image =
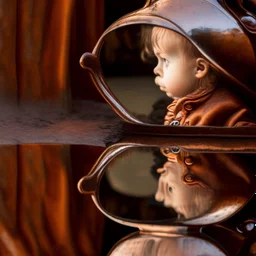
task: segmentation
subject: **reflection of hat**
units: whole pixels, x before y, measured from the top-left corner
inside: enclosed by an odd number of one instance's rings
[[[254,85],[254,71],[256,68],[256,61],[252,43],[248,37],[249,31],[245,29],[244,30],[234,14],[234,18],[230,13],[232,13],[224,3],[222,5],[215,0],[159,0],[147,5],[143,8],[128,15],[120,19],[111,26],[105,33],[106,34],[112,30],[124,26],[134,24],[147,24],[161,26],[175,31],[186,37],[203,55],[215,68],[235,82],[239,88],[256,96],[256,89]],[[220,2],[226,2],[223,0]]]

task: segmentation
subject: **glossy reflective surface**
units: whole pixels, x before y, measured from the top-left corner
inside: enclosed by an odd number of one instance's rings
[[[205,255],[209,256],[218,255],[255,255],[255,239],[247,239],[229,229],[219,226],[217,227],[211,227],[203,228],[200,233],[188,235],[176,234],[163,235],[159,234],[139,233],[134,233],[126,237],[117,243],[112,249],[109,254],[114,256],[129,255],[133,252],[133,255],[148,255],[153,256],[176,255],[181,256],[185,255],[198,256]]]
[[[141,223],[152,223],[159,224],[168,223],[168,225],[180,223],[193,225],[197,224],[202,225],[221,221],[231,216],[247,203],[254,193],[255,189],[253,170],[250,166],[254,159],[255,155],[251,155],[211,153],[196,153],[181,151],[177,154],[170,151],[177,151],[177,148],[130,148],[120,154],[109,163],[103,171],[103,175],[98,186],[99,186],[98,197],[101,205],[109,214],[118,218]]]
[[[104,232],[107,222],[104,217],[96,208],[90,198],[82,197],[77,190],[76,184],[81,175],[85,175],[92,166],[104,148],[95,146],[81,145],[82,146],[64,145],[44,145],[35,144],[31,145],[24,145],[0,146],[0,171],[1,175],[0,190],[0,203],[1,207],[0,222],[0,254],[8,256],[23,255],[107,255],[104,248],[105,238]]]
[[[134,229],[123,226],[106,217],[98,210],[89,196],[79,194],[77,190],[77,182],[82,176],[87,174],[105,148],[96,146],[80,145],[33,145],[0,146],[0,169],[2,176],[0,187],[1,203],[1,234],[8,240],[0,245],[1,252],[11,249],[15,252],[22,252],[26,255],[33,255],[37,252],[43,252],[49,255],[106,255],[113,248],[113,253],[124,253],[128,250],[141,253],[144,247],[146,254],[150,245],[161,254],[171,249],[183,253],[180,246],[186,244],[197,253],[206,249],[216,252],[226,253],[226,239],[220,240],[220,234],[225,231],[207,230],[203,231],[217,242],[209,241],[203,237],[192,236],[182,238],[180,233],[177,238],[156,236],[155,232],[142,237],[133,236],[133,240],[126,245],[121,243],[116,252],[114,246],[121,238],[134,231]],[[155,196],[162,173],[155,171],[166,163],[166,157],[161,154],[158,147],[146,148],[132,148],[122,152],[109,163],[101,180],[100,188],[101,198],[105,208],[114,214],[123,214],[124,218],[129,218],[145,220],[154,218],[160,224],[159,216],[170,224],[178,215],[174,207],[164,206],[163,202],[157,201]],[[249,181],[251,169],[246,167],[253,166],[249,160],[252,154],[244,155],[240,158],[238,153],[232,153],[232,158],[235,165],[232,170],[237,171],[236,175],[228,170],[225,175],[224,167],[218,170],[223,174],[217,173],[216,184],[225,184],[226,190],[230,190],[226,196],[227,204],[235,201],[230,196],[231,192],[240,198],[240,203],[244,203],[252,187]],[[254,233],[255,201],[254,197],[242,210],[230,219],[226,220],[223,224],[240,238],[235,241],[237,246],[235,252],[241,251],[244,247],[250,249],[252,244],[242,243],[247,236],[253,241]],[[246,159],[246,166],[240,165],[239,157],[241,161]],[[210,159],[204,154],[198,154],[205,160]],[[208,170],[207,177],[210,173],[215,171]],[[180,215],[180,221],[186,218]],[[234,234],[227,240],[234,239]],[[174,185],[181,185],[177,181]],[[204,201],[199,201],[204,206]],[[195,160],[197,154],[193,154]],[[166,246],[170,244],[171,248]]]
[[[255,97],[255,68],[253,64],[255,57],[255,5],[253,0],[151,0],[144,8],[115,23],[99,41],[92,54],[87,54],[90,70],[104,97],[113,108],[125,120],[142,125],[125,124],[115,117],[106,104],[96,103],[89,83],[85,82],[76,72],[67,73],[68,52],[72,52],[70,66],[77,62],[73,47],[80,53],[79,47],[76,43],[70,48],[68,37],[75,38],[81,24],[76,16],[79,7],[93,13],[85,16],[87,27],[98,30],[85,35],[79,41],[84,48],[83,40],[96,37],[103,23],[103,5],[78,3],[75,14],[70,10],[74,5],[69,0],[59,9],[56,4],[38,3],[43,8],[31,8],[34,1],[21,1],[7,12],[3,33],[14,34],[2,43],[13,42],[3,52],[2,58],[4,74],[0,88],[0,106],[0,255],[9,256],[18,255],[78,255],[162,255],[241,255],[256,255],[255,139],[245,140],[237,137],[242,135],[224,127],[245,126],[243,134],[253,135],[254,117],[250,114],[251,106],[250,98]],[[184,65],[180,65],[180,51],[171,50],[172,60],[162,56],[165,41],[170,46],[184,46],[177,33],[182,35],[199,50],[203,56],[196,55],[197,68],[193,74],[202,75],[211,68],[227,79],[227,83],[198,94],[191,82],[194,78],[189,71],[192,64],[191,59],[184,55]],[[57,19],[64,24],[54,36],[55,25],[43,26],[48,17]],[[198,113],[198,96],[206,99],[207,111]],[[74,102],[74,96],[82,99],[85,94],[89,102]],[[156,31],[156,26],[167,28],[177,32]],[[32,33],[21,33],[26,27],[33,24]],[[54,13],[56,9],[65,16],[64,22]],[[187,127],[152,126],[144,123],[178,126],[191,126]],[[74,80],[84,83],[79,89],[74,87]],[[14,108],[8,103],[11,98],[15,101]],[[214,95],[218,104],[209,101]],[[148,133],[143,133],[142,127],[149,128]],[[177,39],[178,45],[172,44],[172,39]],[[235,137],[222,137],[232,133]],[[189,138],[193,129],[195,137]],[[164,67],[169,69],[167,78]],[[78,192],[90,194],[92,198]],[[185,98],[192,93],[195,97]],[[100,74],[102,65],[104,77]],[[145,26],[152,23],[154,28]],[[130,5],[131,1],[121,2]],[[224,126],[215,129],[211,126]],[[152,133],[159,136],[147,136]],[[67,25],[72,20],[73,26]],[[87,40],[88,47],[92,40]]]
[[[255,172],[254,168],[255,152],[245,141],[235,145],[235,139],[233,143],[233,149],[229,148],[227,140],[215,140],[215,146],[209,142],[200,148],[196,143],[179,146],[178,142],[171,142],[169,146],[158,147],[121,143],[113,145],[104,151],[88,175],[81,179],[78,185],[79,190],[91,194],[94,202],[100,211],[111,220],[124,225],[140,228],[138,232],[128,235],[115,244],[109,252],[109,255],[152,255],[163,256],[175,251],[175,255],[199,255],[254,255],[255,249],[256,220],[255,201]],[[244,148],[239,148],[242,143]]]
[[[214,256],[216,255],[221,256],[228,255],[217,245],[206,240],[201,237],[185,236],[177,236],[167,237],[144,235],[135,235],[129,238],[117,245],[109,255],[113,256],[130,255],[136,255],[161,256],[170,255],[185,256],[189,255],[193,256],[200,255]]]

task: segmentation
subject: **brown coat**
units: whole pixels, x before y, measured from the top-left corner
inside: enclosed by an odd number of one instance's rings
[[[211,89],[199,89],[193,93],[188,95],[187,96],[177,100],[174,100],[167,108],[168,111],[165,117],[164,125],[173,125],[196,126],[225,126],[229,127],[236,126],[250,126],[255,125],[255,119],[252,113],[247,106],[242,103],[240,99],[225,88],[215,88]]]

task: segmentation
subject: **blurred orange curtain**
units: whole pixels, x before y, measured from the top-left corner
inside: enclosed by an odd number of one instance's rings
[[[1,57],[0,62],[0,103],[12,101],[28,102],[51,101],[63,107],[67,106],[73,96],[88,99],[88,94],[97,99],[101,98],[92,85],[87,73],[79,65],[79,57],[86,51],[91,51],[104,29],[104,0],[52,0],[39,1],[33,0],[0,0],[1,21],[0,34],[1,43],[0,46]]]
[[[0,190],[0,255],[10,256],[15,255],[85,255],[90,255],[95,256],[100,255],[103,238],[104,222],[104,217],[98,210],[89,196],[83,196],[79,194],[76,184],[79,179],[90,170],[96,159],[103,149],[99,147],[81,146],[77,147],[71,152],[70,146],[60,145],[22,145],[18,146],[0,146],[0,171],[1,175]],[[71,158],[76,161],[71,162]]]
[[[24,101],[53,100],[57,103],[65,105],[69,96],[68,93],[69,79],[68,81],[69,73],[68,66],[69,54],[71,17],[73,12],[73,7],[74,1],[70,0],[37,1],[35,0],[18,0],[17,5],[17,70],[19,93],[19,100]]]
[[[50,102],[66,110],[70,109],[72,97],[71,92],[77,92],[77,84],[82,82],[74,80],[76,70],[80,70],[77,46],[82,51],[89,51],[104,27],[104,0],[0,0],[0,17],[1,21],[0,32],[0,109],[21,103],[30,103],[33,109],[41,101]],[[24,146],[8,146],[0,148],[0,171],[1,175],[0,190],[0,205],[1,209],[0,220],[0,255],[96,255],[99,251],[101,240],[97,239],[97,243],[88,239],[92,226],[95,230],[99,221],[103,222],[103,217],[98,215],[91,202],[83,209],[88,211],[88,222],[90,222],[90,232],[84,223],[76,231],[72,226],[72,216],[77,216],[70,207],[77,202],[74,199],[74,187],[70,186],[73,175],[73,171],[70,165],[70,146],[66,145],[52,146]],[[87,212],[81,212],[84,217]],[[76,237],[80,237],[80,241],[77,241]]]
[[[1,56],[0,61],[0,106],[1,110],[7,104],[11,104],[16,103],[18,90],[16,68],[16,36],[17,26],[16,28],[17,22],[17,7],[16,0],[2,0],[0,3],[0,14],[1,12],[0,19],[0,52]]]

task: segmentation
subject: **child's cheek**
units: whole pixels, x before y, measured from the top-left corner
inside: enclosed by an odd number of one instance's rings
[[[165,81],[164,81],[167,87],[168,86],[170,89],[172,87],[174,82],[175,82],[175,75],[171,73],[167,73],[169,74],[165,77]]]

